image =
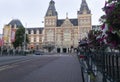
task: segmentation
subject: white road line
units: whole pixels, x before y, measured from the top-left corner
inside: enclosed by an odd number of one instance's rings
[[[12,68],[16,67],[18,65],[5,65],[0,67],[0,71],[6,70]]]

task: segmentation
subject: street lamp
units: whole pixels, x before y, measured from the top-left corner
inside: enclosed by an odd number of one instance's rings
[[[24,39],[24,53],[25,55],[26,45],[26,29],[25,27]]]

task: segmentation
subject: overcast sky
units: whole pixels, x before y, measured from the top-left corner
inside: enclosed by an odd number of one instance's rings
[[[44,17],[46,13],[47,9],[49,5],[50,0],[0,0],[0,33],[2,33],[2,30],[5,24],[7,24],[13,19],[17,19],[21,20],[21,21],[25,27],[25,25],[28,27],[42,27],[45,25],[41,22],[44,21]],[[61,19],[65,19],[66,17],[66,13],[68,13],[68,17],[71,18],[77,18],[77,12],[80,8],[80,5],[82,0],[54,0],[55,2],[55,6],[58,13],[58,18]],[[86,0],[90,10],[91,10],[92,16],[92,25],[96,25],[100,24],[98,20],[99,20],[100,16],[104,14],[104,13],[101,8],[103,8],[105,1],[106,0]]]

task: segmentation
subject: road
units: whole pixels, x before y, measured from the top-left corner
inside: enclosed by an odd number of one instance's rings
[[[78,61],[76,57],[75,56],[67,55],[50,55],[52,56],[46,55],[42,55],[44,56],[29,56],[7,57],[0,57],[0,82],[83,82],[82,79],[80,66]]]

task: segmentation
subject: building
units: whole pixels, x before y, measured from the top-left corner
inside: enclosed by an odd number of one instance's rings
[[[82,0],[82,2],[79,10],[76,15],[77,15],[77,18],[72,19],[68,18],[68,17],[67,15],[65,19],[58,19],[58,12],[56,10],[55,6],[55,2],[52,0],[51,0],[49,4],[49,6],[47,10],[46,14],[44,18],[44,34],[43,34],[44,36],[43,45],[46,45],[55,46],[56,51],[59,52],[70,52],[72,49],[77,48],[79,40],[87,36],[87,33],[92,29],[91,20],[91,11],[90,11],[86,2],[86,0]]]
[[[16,19],[13,19],[13,20],[8,23],[9,24],[4,25],[3,31],[4,45],[4,46],[8,48],[11,47],[12,47],[11,42],[11,34],[12,28],[17,29],[22,26],[23,28],[23,26],[20,20]]]
[[[36,50],[42,49],[43,38],[44,36],[43,37],[43,32],[44,28],[40,27],[33,27],[35,28],[32,27],[30,28],[26,28],[26,33],[28,34],[29,42],[28,47],[27,45],[28,49],[38,49]]]
[[[73,52],[73,50],[77,48],[79,40],[87,36],[87,33],[92,29],[91,16],[91,12],[86,2],[86,0],[82,0],[79,11],[75,12],[77,16],[77,18],[72,18],[72,19],[68,17],[68,14],[66,14],[66,18],[64,19],[58,19],[58,13],[55,6],[55,2],[52,0],[49,3],[49,5],[44,18],[44,27],[38,27],[26,28],[26,32],[28,35],[30,43],[28,44],[27,48],[30,49],[42,49],[48,51],[52,51],[60,53],[62,52],[66,53]],[[7,24],[4,29],[8,27]],[[12,27],[9,25],[8,23],[9,27]],[[7,42],[9,43],[8,39],[7,41]],[[14,24],[14,25],[18,26],[15,24]]]

